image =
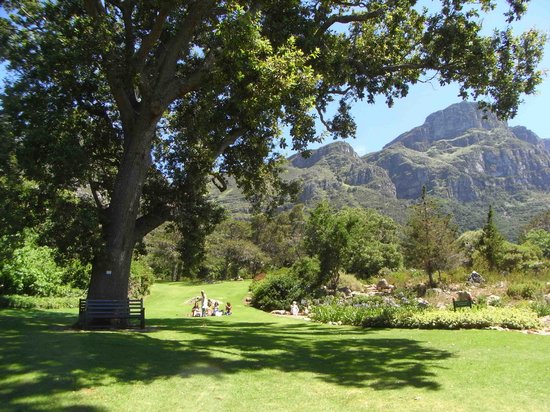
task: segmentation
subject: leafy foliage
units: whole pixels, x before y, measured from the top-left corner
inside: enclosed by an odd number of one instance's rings
[[[261,248],[264,253],[270,257],[271,264],[276,267],[289,267],[305,255],[303,248],[303,238],[306,221],[306,217],[303,205],[299,204],[288,211],[278,213],[274,216],[263,214],[256,214],[252,219],[252,241]]]
[[[550,259],[550,231],[543,229],[531,229],[524,237],[524,241],[539,248],[540,248],[542,255],[546,258]]]
[[[130,282],[129,296],[132,298],[142,298],[150,293],[150,288],[153,284],[155,279],[153,273],[152,269],[148,266],[144,260],[140,259],[135,259],[132,261]]]
[[[504,239],[498,230],[494,222],[492,206],[490,206],[487,217],[487,221],[483,229],[478,248],[481,254],[488,264],[491,270],[498,268],[501,263],[504,243]]]
[[[525,234],[534,229],[541,229],[550,232],[550,210],[544,210],[531,219],[529,223],[523,228],[523,233]]]
[[[422,197],[419,203],[413,206],[409,220],[405,229],[405,238],[403,244],[404,252],[408,264],[422,269],[427,273],[430,285],[435,285],[433,274],[437,271],[447,269],[456,264],[455,241],[457,237],[456,232],[456,227],[452,221],[452,216],[444,214],[437,203],[426,195],[426,187],[423,187]]]
[[[301,301],[302,299],[310,297],[309,286],[294,273],[287,269],[281,269],[269,274],[263,280],[254,282],[251,286],[252,296],[251,304],[260,309],[269,311],[279,309],[284,309],[288,310],[293,301]]]
[[[55,261],[54,250],[45,246],[39,246],[37,243],[37,236],[33,233],[27,230],[22,245],[14,250],[12,255],[9,260],[1,262],[0,269],[0,274],[1,294],[23,294],[37,296],[59,296],[70,290],[70,286],[64,283],[64,269],[59,266]]]
[[[508,242],[504,242],[502,248],[502,253],[499,268],[508,272],[517,271],[527,271],[536,267],[542,263],[542,254],[539,248],[530,244],[516,245]]]
[[[178,245],[180,241],[180,235],[171,224],[164,224],[148,234],[144,240],[143,245],[143,259],[152,270],[157,279],[162,279],[176,281],[180,280],[183,275],[183,263],[178,252]]]
[[[541,327],[536,313],[530,310],[511,308],[485,308],[470,310],[449,311],[439,310],[428,310],[414,309],[410,307],[400,307],[378,306],[372,307],[358,306],[325,305],[312,307],[312,318],[323,323],[331,322],[368,327],[385,327],[435,329],[484,328],[495,326],[513,329],[528,329]]]
[[[532,280],[528,281],[514,283],[508,286],[506,293],[509,296],[513,298],[520,298],[532,300],[538,298],[540,298],[545,290],[545,287],[543,283],[539,281]]]
[[[402,258],[397,242],[397,226],[392,220],[371,210],[355,209],[350,208],[335,212],[327,203],[320,203],[312,212],[306,226],[305,247],[309,254],[317,257],[320,263],[320,275],[319,284],[329,284],[333,289],[338,283],[338,279],[341,271],[345,270],[355,273],[364,278],[374,275],[382,268],[398,268],[402,262]]]
[[[268,256],[262,251],[258,245],[252,242],[252,230],[250,222],[235,220],[227,220],[218,225],[214,233],[207,238],[206,249],[206,259],[203,270],[204,275],[210,279],[234,279],[240,276],[249,278],[256,274],[268,266],[270,260]]]

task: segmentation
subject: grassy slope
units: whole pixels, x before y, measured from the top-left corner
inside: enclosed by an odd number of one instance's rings
[[[211,285],[187,286],[180,284],[157,284],[146,302],[149,331],[145,332],[87,332],[70,330],[66,326],[76,318],[72,312],[0,310],[0,400],[0,410],[46,410],[59,409],[95,411],[120,410],[144,411],[149,410],[253,411],[260,410],[287,411],[370,410],[543,411],[550,405],[550,337],[527,335],[514,332],[477,331],[365,330],[315,324],[293,319],[272,316],[244,306],[242,302],[248,285],[244,281]],[[186,317],[191,308],[185,301],[199,293],[203,287],[210,297],[233,302],[234,316],[202,319]]]

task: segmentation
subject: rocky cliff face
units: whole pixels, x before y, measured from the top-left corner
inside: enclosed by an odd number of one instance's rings
[[[362,187],[378,191],[381,195],[396,198],[395,187],[388,174],[383,168],[370,163],[356,154],[350,144],[343,142],[336,142],[313,151],[308,158],[297,154],[288,159],[290,164],[288,178],[301,180],[303,184],[303,190],[300,200],[306,202],[317,197],[322,197],[322,192],[349,192],[352,187]]]
[[[509,127],[492,114],[478,110],[477,104],[463,102],[429,115],[423,124],[399,136],[379,152],[360,158],[350,145],[344,142],[333,143],[311,152],[309,158],[296,155],[290,158],[289,177],[303,181],[303,191],[300,200],[305,202],[325,196],[343,199],[343,193],[349,193],[351,188],[358,187],[372,190],[385,197],[401,199],[417,199],[424,184],[432,194],[462,202],[482,201],[497,195],[513,194],[527,190],[550,192],[550,153],[547,142],[523,126]]]
[[[550,153],[546,148],[543,140],[524,127],[509,128],[492,114],[479,111],[474,103],[459,103],[429,116],[423,125],[401,135],[385,147],[382,151],[365,156],[366,160],[386,170],[396,188],[397,197],[408,199],[417,198],[423,185],[440,196],[457,199],[462,202],[481,200],[496,193],[515,193],[526,190],[550,192]]]
[[[482,130],[503,129],[507,129],[506,123],[499,120],[494,115],[478,110],[477,104],[462,102],[451,106],[443,110],[434,113],[428,116],[423,125],[415,128],[401,135],[384,147],[384,149],[399,143],[408,148],[420,151],[425,151],[429,149],[434,142],[441,140],[451,140],[461,136],[469,130],[474,129]]]

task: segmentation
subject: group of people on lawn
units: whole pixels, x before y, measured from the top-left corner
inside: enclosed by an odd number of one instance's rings
[[[231,303],[227,302],[223,311],[221,309],[218,301],[214,301],[208,298],[205,292],[201,290],[201,297],[195,301],[191,314],[192,317],[219,316],[232,314],[232,308]]]

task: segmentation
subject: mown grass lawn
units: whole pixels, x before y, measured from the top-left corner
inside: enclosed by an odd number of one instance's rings
[[[295,319],[273,316],[245,306],[243,300],[249,284],[245,282],[228,282],[212,285],[156,284],[146,302],[147,331],[93,332],[72,330],[68,327],[76,320],[76,312],[0,310],[0,410],[151,411],[262,411],[337,411],[342,410],[451,411],[548,411],[550,406],[550,336],[527,335],[515,332],[473,330],[455,331],[369,329],[322,325]],[[234,316],[202,318],[189,318],[190,307],[185,301],[199,293],[202,287],[210,297],[233,303]]]

